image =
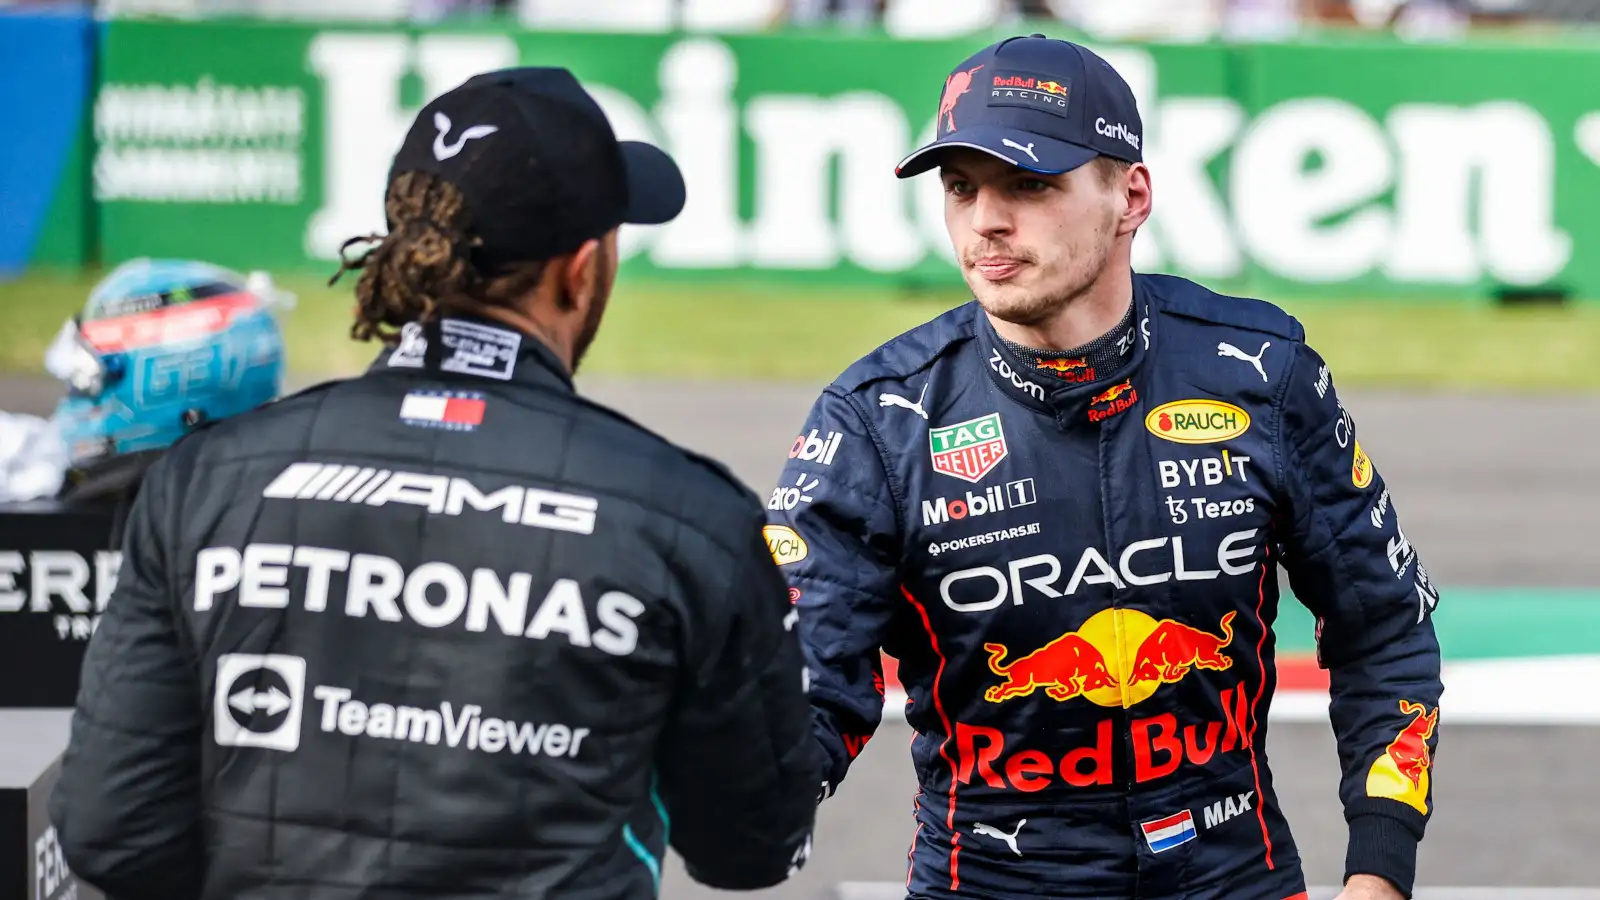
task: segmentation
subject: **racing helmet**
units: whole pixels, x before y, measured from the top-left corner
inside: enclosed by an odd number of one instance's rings
[[[282,384],[285,350],[276,313],[293,306],[293,296],[275,288],[266,273],[241,274],[198,261],[137,259],[120,265],[94,287],[82,312],[67,321],[46,353],[45,368],[69,387],[52,417],[66,444],[72,466],[80,468],[114,455],[166,448],[200,424],[246,412],[278,397]]]

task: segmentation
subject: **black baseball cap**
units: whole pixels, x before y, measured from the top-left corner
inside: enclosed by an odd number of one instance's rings
[[[946,81],[941,95],[935,140],[906,157],[896,168],[897,177],[908,178],[938,166],[939,151],[953,146],[981,150],[1024,169],[1047,174],[1066,173],[1101,155],[1131,162],[1142,162],[1143,128],[1131,88],[1108,62],[1081,45],[1035,34],[1025,37],[1013,37],[985,48],[958,65]]]
[[[568,69],[551,67],[519,67],[478,74],[428,103],[417,116],[393,162],[388,179],[413,171],[430,172],[457,186],[466,201],[471,234],[482,241],[471,252],[480,269],[489,273],[509,263],[538,261],[566,253],[624,223],[651,225],[673,220],[685,205],[686,187],[678,166],[666,152],[645,142],[619,141],[603,111]]]

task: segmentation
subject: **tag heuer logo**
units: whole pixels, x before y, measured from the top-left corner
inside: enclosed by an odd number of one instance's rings
[[[932,429],[929,435],[934,470],[974,484],[994,469],[1007,454],[1007,448],[998,412],[954,425]]]

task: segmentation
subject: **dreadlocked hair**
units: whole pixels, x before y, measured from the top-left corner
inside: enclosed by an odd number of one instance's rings
[[[401,327],[408,323],[427,321],[448,305],[508,305],[537,284],[543,266],[523,263],[501,277],[488,278],[472,263],[471,252],[481,241],[470,235],[465,198],[453,184],[425,172],[407,172],[397,177],[389,186],[384,204],[388,221],[394,224],[387,235],[370,235],[349,239],[340,247],[341,266],[328,283],[332,285],[347,271],[361,271],[356,287],[357,310],[350,336],[359,341],[378,339],[386,344],[397,343]],[[377,244],[351,259],[344,252],[354,244]]]

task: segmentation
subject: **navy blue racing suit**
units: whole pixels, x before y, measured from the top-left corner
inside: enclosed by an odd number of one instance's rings
[[[824,794],[831,794],[880,723],[884,703],[882,653],[898,661],[919,784],[907,888],[911,896],[1285,899],[1306,890],[1296,848],[1275,795],[1264,747],[1276,676],[1274,631],[1281,565],[1297,598],[1317,616],[1318,662],[1328,670],[1349,835],[1346,872],[1382,875],[1409,895],[1431,800],[1429,777],[1442,683],[1431,613],[1439,597],[1400,526],[1397,505],[1358,440],[1354,423],[1297,320],[1266,302],[1221,296],[1177,277],[1134,276],[1135,328],[1123,336],[1118,372],[1039,372],[1005,346],[974,302],[893,339],[846,370],[815,402],[769,504],[768,542],[797,599],[817,737],[830,760]]]

